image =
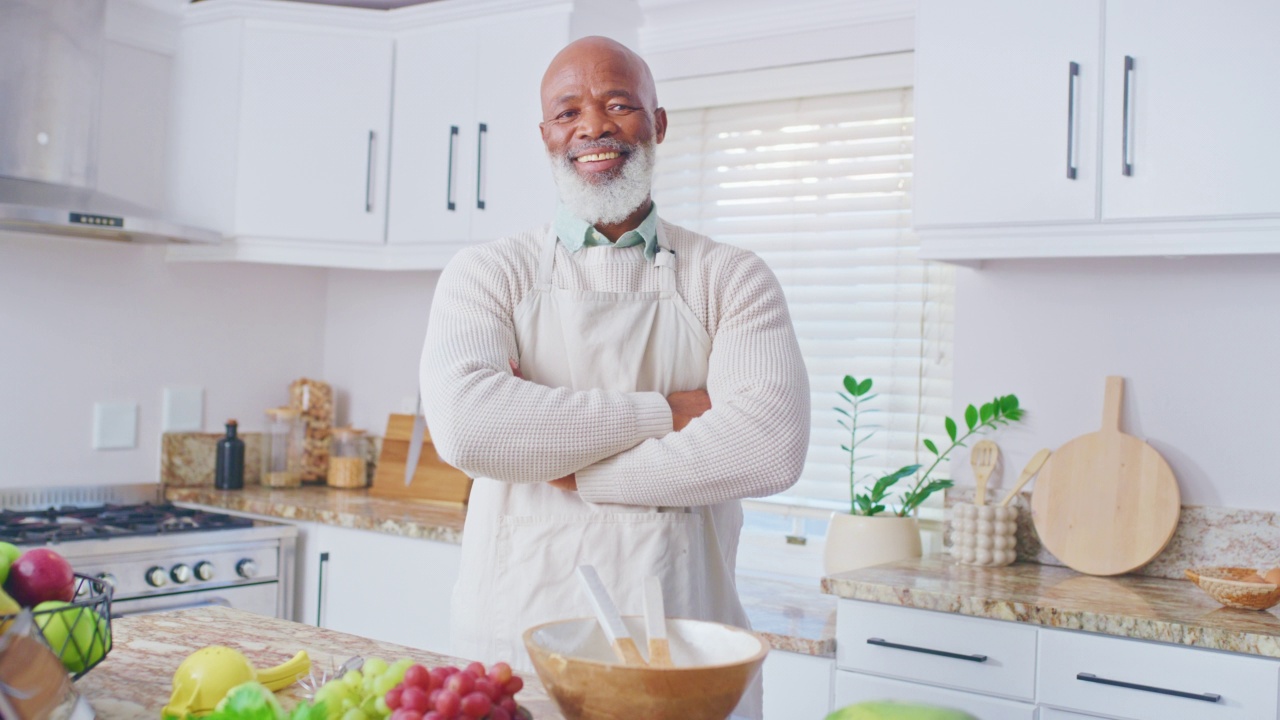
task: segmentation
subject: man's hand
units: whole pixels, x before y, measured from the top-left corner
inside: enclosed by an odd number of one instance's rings
[[[691,420],[700,416],[712,407],[708,393],[704,390],[674,392],[666,397],[672,412],[673,430],[678,432],[688,425]]]
[[[547,483],[554,487],[566,491],[575,491],[577,490],[575,473],[555,480],[548,481]]]

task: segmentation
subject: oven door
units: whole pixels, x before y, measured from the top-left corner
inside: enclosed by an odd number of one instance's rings
[[[278,582],[272,582],[253,584],[127,599],[112,601],[112,617],[115,618],[211,606],[229,607],[270,617],[278,616]]]

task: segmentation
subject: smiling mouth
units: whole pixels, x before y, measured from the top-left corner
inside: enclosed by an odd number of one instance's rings
[[[575,162],[582,163],[603,161],[615,159],[621,157],[621,153],[617,152],[605,152],[601,153],[585,154],[575,158]]]

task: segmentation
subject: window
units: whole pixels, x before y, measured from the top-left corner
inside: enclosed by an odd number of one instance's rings
[[[921,438],[944,438],[943,419],[951,404],[951,339],[953,282],[950,267],[916,260],[917,243],[911,230],[912,94],[910,87],[669,111],[669,133],[658,151],[654,196],[663,218],[759,254],[775,271],[785,291],[810,378],[813,408],[811,442],[803,477],[792,489],[768,501],[786,506],[824,510],[849,509],[847,432],[837,424],[838,392],[845,374],[874,379],[876,413],[861,420],[879,427],[875,435],[860,449],[857,467],[860,482],[933,457],[922,449]]]

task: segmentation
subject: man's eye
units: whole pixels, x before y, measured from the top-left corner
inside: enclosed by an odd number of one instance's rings
[[[609,105],[609,110],[614,111],[625,112],[634,111],[636,108],[630,106],[619,104]]]
[[[570,111],[565,111],[556,116],[556,120],[567,120],[577,116],[577,111],[569,110]]]

